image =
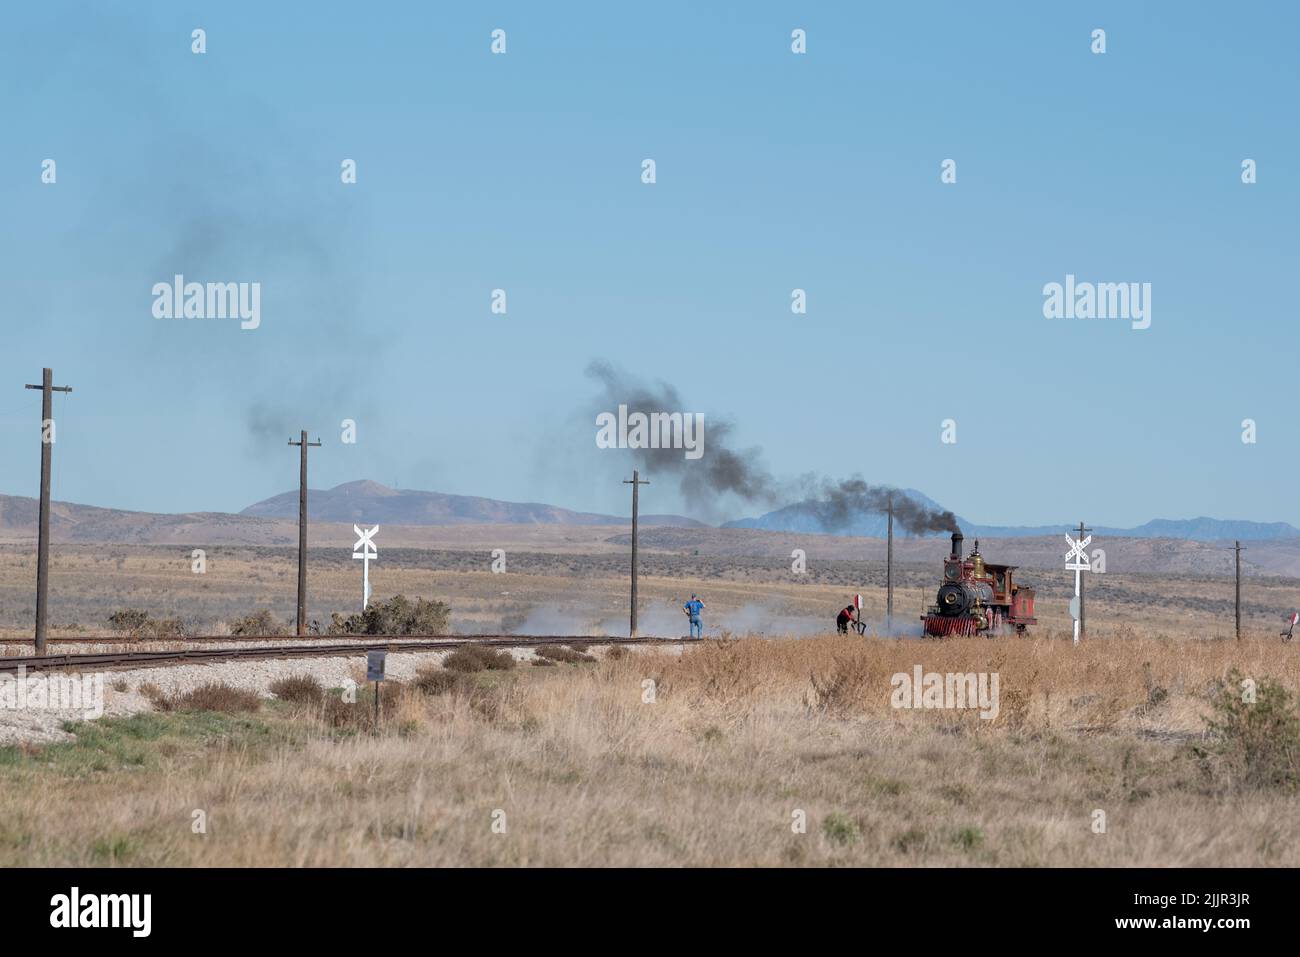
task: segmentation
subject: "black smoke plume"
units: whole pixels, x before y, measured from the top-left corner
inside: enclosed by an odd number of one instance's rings
[[[888,509],[891,495],[895,522],[907,531],[919,534],[930,532],[955,532],[960,530],[952,511],[932,509],[890,489],[870,485],[857,477],[836,482],[822,481],[818,496],[806,503],[827,531],[835,531],[846,527],[855,515],[865,512],[884,512]]]
[[[749,503],[775,508],[794,503],[814,516],[826,532],[842,531],[861,513],[886,511],[892,493],[895,522],[903,529],[916,534],[959,531],[953,512],[930,508],[891,489],[870,485],[858,477],[841,480],[813,476],[781,481],[761,463],[761,449],[734,447],[735,424],[706,414],[703,457],[696,460],[686,459],[681,449],[668,448],[627,450],[650,475],[675,477],[687,505],[713,512],[718,498],[729,493]],[[604,360],[591,361],[586,374],[601,385],[601,393],[592,405],[593,413],[615,412],[620,404],[626,405],[629,412],[690,412],[674,386],[662,381],[651,385],[635,380]]]

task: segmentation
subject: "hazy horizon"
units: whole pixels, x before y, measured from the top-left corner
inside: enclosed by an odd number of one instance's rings
[[[309,493],[316,494],[330,492],[349,485],[375,484],[389,491],[423,494],[442,494],[487,500],[512,505],[553,507],[579,514],[606,516],[624,522],[630,521],[630,510],[605,512],[598,509],[574,508],[543,500],[506,500],[466,493],[445,492],[437,489],[420,489],[390,486],[372,478],[349,480],[330,487],[309,486]],[[1120,526],[1102,519],[1091,523],[1093,530],[1135,529],[1156,522],[1186,523],[1201,520],[1224,522],[1254,522],[1230,516],[1189,515],[1185,516],[1156,515],[1130,526]],[[976,529],[975,534],[990,534],[993,529],[1042,529],[1058,527],[1065,531],[1073,526],[1072,520],[1034,524],[1006,525],[984,521],[977,516],[961,516],[964,530]],[[172,514],[205,513],[238,515],[256,506],[280,497],[297,496],[299,490],[293,487],[238,508],[230,510],[203,508],[189,509],[178,512],[157,512],[129,509],[147,514]],[[643,518],[680,517],[703,523],[711,527],[719,527],[729,522],[761,518],[767,511],[735,516],[719,522],[711,522],[680,512],[664,512],[642,508],[640,513]],[[895,533],[900,537],[929,537],[943,534],[937,532],[917,533],[898,526]],[[803,532],[799,534],[833,534],[860,537],[865,533],[851,530],[827,531],[821,532]],[[74,506],[113,508],[94,502],[79,502],[55,499]],[[336,520],[315,518],[313,522],[332,522]],[[14,494],[0,490],[0,496]],[[923,490],[902,490],[917,492],[924,496]],[[785,505],[768,511],[779,511]],[[868,533],[865,537],[878,537]],[[1212,539],[1188,539],[1206,541]]]

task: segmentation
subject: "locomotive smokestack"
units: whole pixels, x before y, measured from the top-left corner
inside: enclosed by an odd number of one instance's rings
[[[958,559],[962,558],[963,544],[963,536],[960,531],[956,531],[951,535],[952,547],[952,557]]]

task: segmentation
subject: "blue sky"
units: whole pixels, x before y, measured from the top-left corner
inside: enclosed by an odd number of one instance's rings
[[[641,379],[671,381],[691,410],[726,418],[779,476],[813,472],[917,488],[971,520],[1012,525],[1078,521],[1116,525],[1201,514],[1300,524],[1295,436],[1298,185],[1296,10],[1291,4],[794,4],[46,4],[0,14],[0,86],[5,118],[0,150],[0,278],[5,306],[0,376],[0,492],[36,493],[38,394],[21,390],[48,364],[75,393],[56,400],[55,497],[150,511],[234,510],[295,485],[296,454],[283,443],[304,425],[326,442],[311,460],[314,488],[355,480],[624,512],[626,452],[595,449],[588,362],[604,357]],[[154,319],[150,288],[178,272],[197,280],[262,283],[262,327]],[[1044,319],[1042,287],[1070,273],[1083,280],[1152,283],[1152,326]],[[642,493],[647,512],[679,509],[671,482]],[[489,312],[491,289],[507,290],[508,315]],[[808,314],[790,313],[791,289],[807,289]],[[358,421],[358,443],[340,444],[341,419]],[[490,54],[490,31],[507,30],[507,55]],[[789,52],[793,28],[807,30],[807,55]],[[1257,160],[1259,183],[1241,184],[1242,159]],[[340,183],[342,159],[358,161],[358,183]],[[940,162],[957,160],[957,184],[940,183]],[[190,53],[193,28],[207,30],[207,54]],[[1241,443],[1242,419],[1257,420],[1258,443]],[[40,183],[43,159],[57,160],[57,184]],[[641,184],[642,159],[656,160],[658,183]],[[957,444],[939,442],[945,418],[957,420]],[[1107,53],[1089,51],[1095,27],[1107,30]],[[718,518],[757,511],[726,502]]]

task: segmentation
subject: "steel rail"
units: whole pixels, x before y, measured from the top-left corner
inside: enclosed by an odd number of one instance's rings
[[[238,647],[185,649],[161,651],[117,652],[32,656],[0,656],[0,672],[129,669],[185,664],[203,664],[245,660],[347,656],[373,650],[382,650],[397,653],[446,651],[469,646],[497,648],[535,647],[541,645],[598,645],[677,644],[685,640],[648,637],[633,638],[548,636],[495,638],[453,638],[438,640],[396,639],[377,636],[343,644],[283,645],[242,648]]]
[[[300,636],[282,634],[261,636],[257,635],[223,636],[219,635],[149,636],[109,636],[99,635],[74,637],[64,636],[47,638],[47,644],[99,644],[128,645],[210,643],[229,643],[291,641],[314,642],[355,642],[437,640],[458,641],[526,638],[531,636],[503,635],[312,635]],[[559,638],[567,641],[604,642],[616,640],[613,636],[547,636],[533,636],[545,640]],[[28,637],[0,637],[0,646],[13,645],[33,645],[33,639]]]

